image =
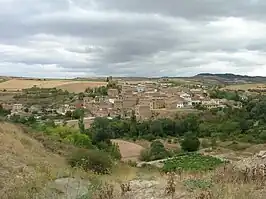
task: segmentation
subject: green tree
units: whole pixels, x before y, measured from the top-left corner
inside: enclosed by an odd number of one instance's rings
[[[82,117],[81,116],[78,122],[78,126],[79,126],[80,133],[84,134],[85,132],[84,118]]]
[[[188,152],[193,152],[198,150],[200,146],[200,142],[198,138],[196,136],[189,134],[188,135],[187,134],[183,140],[182,139],[181,146],[182,150]]]

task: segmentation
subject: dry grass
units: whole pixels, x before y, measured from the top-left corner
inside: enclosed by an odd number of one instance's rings
[[[233,90],[244,90],[255,89],[262,90],[264,89],[265,91],[266,87],[266,84],[239,84],[237,85],[231,85],[227,86],[224,88],[222,89]]]
[[[102,86],[106,85],[106,82],[83,81],[63,80],[37,80],[17,79],[12,79],[7,81],[0,83],[0,90],[15,91],[24,89],[31,88],[35,86],[42,88],[53,88],[55,87],[60,89],[67,90],[70,92],[74,92],[78,93],[80,92],[84,92],[86,88],[91,87],[95,87]]]
[[[92,176],[102,182],[96,187],[87,187],[93,192],[92,196],[84,197],[84,199],[134,199],[159,198],[152,195],[157,192],[162,192],[160,199],[179,199],[183,198],[192,199],[264,199],[266,194],[265,190],[266,176],[266,166],[259,166],[241,171],[236,169],[230,165],[219,168],[215,171],[206,172],[190,172],[161,174],[156,170],[148,170],[130,167],[124,164],[118,164],[112,175],[98,176],[78,170],[71,169],[66,165],[63,157],[47,151],[43,144],[25,134],[23,129],[17,126],[6,123],[0,123],[0,199],[30,199],[40,192],[47,183],[61,177],[78,176],[91,179]],[[192,191],[188,191],[184,184],[185,181],[190,179],[211,181],[212,187],[201,188],[195,187]],[[159,184],[140,188],[136,188],[136,184],[131,182],[138,179],[141,182],[145,180],[158,182]],[[125,148],[124,153],[132,155],[132,151],[127,149],[128,144],[137,148],[141,147],[137,145],[120,140],[114,140],[119,144]],[[150,194],[148,198],[146,194]],[[187,194],[184,197],[183,193]]]
[[[30,193],[40,191],[45,183],[61,176],[67,176],[72,174],[72,169],[67,166],[64,158],[58,155],[48,152],[43,145],[36,140],[26,135],[20,127],[7,123],[0,122],[0,127],[0,199],[20,198],[30,198]]]

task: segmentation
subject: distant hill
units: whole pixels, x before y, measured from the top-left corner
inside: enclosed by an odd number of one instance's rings
[[[217,81],[221,83],[228,84],[248,83],[266,83],[266,77],[260,76],[256,76],[238,75],[229,73],[221,74],[202,73],[201,73],[197,75],[192,78],[199,79],[208,79]]]

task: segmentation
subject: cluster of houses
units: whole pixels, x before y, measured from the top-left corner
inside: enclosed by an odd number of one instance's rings
[[[84,97],[82,105],[86,109],[90,110],[91,116],[98,117],[108,116],[113,117],[111,116],[131,117],[132,113],[135,113],[137,119],[142,120],[149,119],[153,117],[170,117],[175,115],[177,110],[181,110],[184,112],[196,111],[197,106],[201,106],[210,109],[221,107],[222,108],[230,105],[240,109],[241,104],[237,102],[224,99],[211,99],[208,94],[208,92],[198,84],[198,88],[190,89],[182,87],[172,87],[165,83],[156,83],[147,81],[140,84],[124,83],[121,86],[121,92],[117,89],[108,89],[108,96],[99,96],[95,98],[88,97]]]
[[[175,115],[177,111],[187,112],[196,111],[199,106],[208,109],[230,106],[237,108],[241,108],[241,103],[224,99],[211,99],[206,88],[201,85],[197,85],[196,88],[191,89],[183,87],[175,87],[168,83],[149,81],[139,83],[131,82],[123,82],[120,84],[121,90],[110,88],[107,96],[85,97],[82,99],[76,100],[74,103],[64,104],[54,107],[53,106],[47,107],[43,107],[40,105],[33,105],[29,107],[26,107],[22,104],[16,103],[2,104],[3,108],[11,110],[11,114],[28,114],[37,113],[41,116],[43,112],[53,115],[59,114],[60,115],[66,115],[66,113],[70,111],[72,112],[78,108],[85,108],[86,117],[94,118],[95,117],[111,117],[120,116],[123,118],[131,117],[133,112],[138,120],[143,120],[162,117],[171,117]]]

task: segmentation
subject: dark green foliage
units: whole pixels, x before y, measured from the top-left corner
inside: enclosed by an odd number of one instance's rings
[[[85,132],[85,128],[84,121],[83,117],[81,117],[78,122],[78,126],[79,126],[80,133],[84,134]]]
[[[142,161],[150,161],[162,159],[166,158],[170,156],[170,152],[166,150],[163,144],[159,141],[153,141],[149,149],[146,149],[141,152],[141,156],[140,157]]]
[[[112,166],[112,161],[110,157],[109,157],[107,153],[97,150],[92,150],[80,149],[78,150],[69,156],[68,161],[69,164],[73,167],[80,167],[84,169],[85,170],[90,170],[99,174],[106,174],[111,172]]]
[[[200,142],[198,138],[192,135],[188,134],[188,136],[187,134],[183,140],[182,140],[181,144],[182,150],[186,151],[187,152],[193,152],[198,150],[200,146]]]
[[[3,108],[2,104],[0,104],[0,116],[6,116],[10,114],[12,112],[9,110],[7,110]]]
[[[218,166],[224,163],[223,161],[217,158],[210,156],[205,156],[200,154],[194,153],[188,153],[190,154],[186,154],[178,156],[173,159],[172,159],[165,161],[165,163],[163,169],[164,172],[168,172],[180,170],[191,171],[206,171],[215,169]]]
[[[84,109],[82,108],[78,108],[80,109],[76,109],[72,114],[72,118],[75,119],[79,119],[83,117],[84,117]]]
[[[240,97],[238,93],[236,91],[234,92],[235,91],[228,92],[230,91],[214,90],[210,92],[210,97],[213,98],[225,99],[237,101],[240,101]]]

